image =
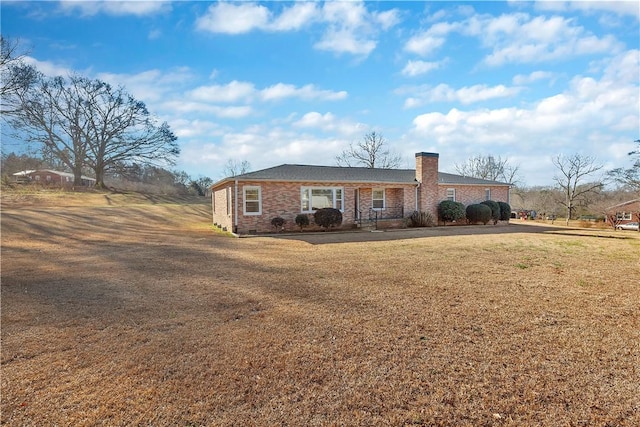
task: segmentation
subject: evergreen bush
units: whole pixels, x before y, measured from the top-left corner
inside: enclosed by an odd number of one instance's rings
[[[438,215],[440,220],[446,225],[447,222],[452,222],[456,221],[465,217],[465,206],[461,203],[449,200],[445,200],[440,202],[438,206]]]
[[[317,210],[314,215],[314,220],[316,224],[326,229],[341,225],[342,221],[342,213],[338,209],[332,208],[323,208]]]
[[[309,218],[306,214],[298,214],[295,218],[295,223],[300,227],[301,231],[304,227],[309,226],[310,223]]]
[[[511,208],[509,204],[505,202],[498,202],[498,203],[500,207],[500,220],[503,221],[507,221],[510,219],[511,215]]]
[[[281,230],[286,222],[286,220],[280,217],[275,217],[271,219],[271,224],[277,231]]]
[[[491,218],[493,221],[494,225],[500,220],[501,214],[501,210],[499,205],[498,202],[491,200],[487,200],[480,203],[487,206],[491,209]]]
[[[486,225],[492,218],[492,211],[490,207],[483,203],[484,204],[472,204],[466,207],[466,215],[467,219],[470,224],[474,224],[480,222]]]

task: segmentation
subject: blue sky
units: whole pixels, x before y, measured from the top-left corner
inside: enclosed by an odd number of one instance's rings
[[[76,73],[123,86],[161,119],[169,123],[182,149],[176,168],[196,177],[202,175],[218,180],[228,159],[251,162],[252,171],[285,163],[335,165],[335,156],[373,130],[384,135],[391,150],[403,156],[403,167],[413,168],[416,151],[440,152],[440,171],[455,173],[455,166],[476,155],[497,155],[520,167],[520,178],[525,185],[550,185],[556,171],[550,159],[558,154],[595,156],[607,169],[630,166],[629,152],[640,135],[640,2],[521,2],[303,2],[109,1],[15,2],[1,1],[2,36],[18,39],[28,52],[27,60],[49,76]]]

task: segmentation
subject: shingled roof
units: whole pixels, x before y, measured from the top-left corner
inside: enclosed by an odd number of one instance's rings
[[[306,165],[284,164],[282,165],[243,174],[226,178],[213,186],[229,180],[250,181],[276,181],[299,182],[323,182],[332,183],[336,182],[363,183],[406,184],[416,183],[416,169],[388,169],[357,167],[320,166]],[[438,172],[438,184],[479,185],[510,185],[507,183]]]

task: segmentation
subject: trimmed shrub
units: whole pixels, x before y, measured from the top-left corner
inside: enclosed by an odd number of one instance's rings
[[[486,225],[492,218],[492,212],[490,207],[485,204],[472,204],[466,207],[466,215],[468,222],[472,224],[480,222]]]
[[[286,222],[286,220],[280,217],[273,217],[271,221],[271,225],[278,231],[283,228],[283,227]]]
[[[324,228],[328,229],[332,227],[341,225],[342,221],[342,213],[338,209],[330,208],[323,208],[317,210],[314,215],[314,220],[316,224]]]
[[[465,217],[465,206],[461,203],[449,200],[445,200],[440,202],[438,206],[438,215],[440,220],[446,225],[447,222],[452,222],[456,221]]]
[[[301,231],[304,227],[309,226],[310,223],[309,218],[306,214],[298,214],[295,218],[295,223],[300,227]]]
[[[408,227],[431,227],[435,225],[435,221],[432,214],[428,212],[424,212],[414,211],[408,219]]]
[[[498,202],[498,204],[500,208],[500,220],[503,221],[507,221],[510,219],[511,215],[511,208],[509,204],[505,202]]]
[[[501,211],[500,207],[498,203],[492,200],[487,200],[480,203],[487,206],[491,209],[491,218],[493,221],[494,225],[500,220],[501,212]]]

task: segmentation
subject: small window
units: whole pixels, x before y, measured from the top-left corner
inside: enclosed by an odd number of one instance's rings
[[[447,200],[454,201],[456,201],[456,193],[455,188],[448,188],[447,191]]]
[[[489,188],[485,189],[485,200],[491,200],[491,190],[492,189]]]
[[[620,220],[631,220],[632,218],[632,213],[630,212],[620,212],[622,213],[617,213],[617,219]]]
[[[227,187],[226,192],[226,199],[227,215],[231,215],[231,187]]]
[[[372,194],[372,205],[373,209],[380,210],[385,208],[385,190],[383,189],[373,189]]]
[[[261,188],[256,186],[248,186],[244,187],[243,186],[244,212],[245,215],[261,215]]]

